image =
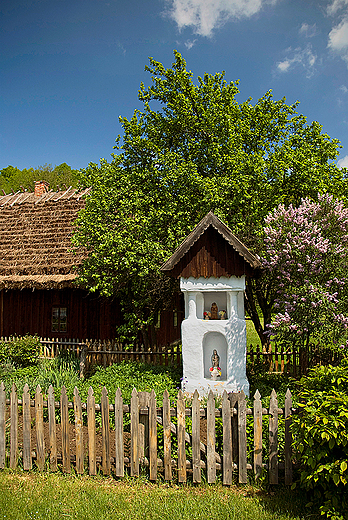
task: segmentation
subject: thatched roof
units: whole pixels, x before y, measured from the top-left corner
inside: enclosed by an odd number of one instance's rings
[[[199,223],[178,247],[173,254],[161,267],[161,271],[173,276],[192,276],[196,277],[203,276],[216,276],[250,274],[255,270],[259,269],[261,265],[259,261],[248,249],[216,215],[210,211]]]
[[[39,196],[29,192],[20,192],[8,195],[0,196],[0,289],[21,288],[60,288],[72,285],[76,275],[76,266],[80,265],[86,255],[82,249],[75,253],[72,250],[71,238],[74,231],[73,224],[79,212],[85,205],[84,197],[89,193],[90,188],[80,191],[70,188],[63,191],[48,191]]]

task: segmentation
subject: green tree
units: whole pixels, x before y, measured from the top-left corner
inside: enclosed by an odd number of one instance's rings
[[[342,173],[332,161],[337,157],[339,141],[323,133],[318,122],[308,124],[305,117],[296,112],[298,102],[287,106],[285,98],[275,101],[270,90],[254,104],[250,98],[240,104],[236,98],[239,93],[238,82],[225,82],[224,73],[206,74],[194,84],[192,73],[186,69],[186,62],[178,52],[174,52],[175,62],[167,70],[161,63],[151,58],[147,69],[153,80],[148,88],[141,84],[138,97],[143,104],[143,111],[135,110],[132,119],[120,118],[124,136],[117,139],[117,153],[110,164],[103,160],[99,166],[92,164],[84,171],[85,183],[93,185],[94,190],[80,219],[76,243],[87,246],[90,255],[81,274],[81,280],[92,289],[107,295],[120,297],[130,324],[145,329],[174,286],[159,273],[160,265],[208,211],[212,210],[256,253],[262,253],[263,219],[272,208],[282,202],[298,204],[302,197],[328,191],[335,194],[342,191]],[[265,323],[269,323],[275,289],[263,278],[247,282],[247,308],[263,341],[263,328],[256,309],[261,308]]]
[[[3,189],[7,193],[11,192],[12,189],[15,192],[22,189],[33,190],[35,181],[43,179],[49,182],[51,188],[55,190],[58,186],[61,190],[66,186],[77,187],[80,177],[79,170],[75,170],[70,167],[65,162],[60,165],[56,166],[53,169],[52,165],[48,164],[34,168],[25,169],[21,170],[16,167],[9,166],[0,170],[0,189]]]

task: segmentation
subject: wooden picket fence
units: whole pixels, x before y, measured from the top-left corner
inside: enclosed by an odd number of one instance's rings
[[[57,471],[59,466],[64,473],[69,473],[73,464],[78,475],[88,471],[89,475],[95,475],[99,466],[104,475],[123,476],[127,473],[135,477],[139,475],[142,467],[147,468],[150,480],[155,481],[161,472],[166,482],[176,478],[178,482],[186,482],[188,478],[197,483],[201,482],[203,471],[209,484],[216,482],[217,473],[221,471],[223,484],[231,485],[233,481],[246,484],[248,470],[258,478],[263,471],[268,471],[269,484],[279,484],[281,470],[285,484],[291,485],[293,465],[291,451],[292,441],[290,426],[293,412],[291,393],[287,390],[284,409],[279,409],[275,390],[271,396],[269,409],[263,408],[259,391],[255,393],[253,408],[248,408],[244,393],[225,393],[219,399],[221,406],[217,408],[213,392],[209,393],[205,407],[202,407],[197,390],[190,401],[185,400],[183,393],[179,391],[175,406],[171,406],[168,390],[164,391],[162,407],[157,406],[155,393],[139,392],[133,389],[130,405],[124,404],[120,389],[116,393],[113,403],[110,403],[107,390],[103,387],[100,404],[96,404],[93,389],[89,388],[87,402],[83,404],[78,391],[75,387],[73,402],[69,402],[65,387],[61,389],[60,400],[56,401],[54,389],[50,385],[46,399],[38,385],[34,400],[30,396],[27,383],[20,399],[14,384],[7,400],[4,384],[0,384],[0,470],[6,466],[15,469],[20,461],[25,471],[33,469],[33,460],[39,470]],[[278,426],[280,417],[284,418],[283,461],[279,462],[278,443]],[[253,420],[253,436],[252,449],[248,454],[247,426]],[[266,416],[268,447],[264,449],[265,431],[263,425]],[[69,410],[73,410],[73,418],[69,423]],[[221,440],[216,443],[218,434]]]
[[[300,360],[299,359],[299,353],[295,348],[286,349],[282,346],[280,347],[274,343],[263,347],[259,345],[255,346],[249,345],[247,349],[247,358],[251,364],[258,366],[261,364],[265,364],[269,372],[287,373],[295,376],[298,373]]]

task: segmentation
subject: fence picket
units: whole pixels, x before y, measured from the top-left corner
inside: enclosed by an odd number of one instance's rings
[[[95,407],[95,399],[92,387],[89,387],[87,401],[87,415],[88,437],[89,463],[89,475],[96,475],[96,438]]]
[[[138,452],[139,438],[139,400],[137,392],[135,388],[133,388],[131,399],[131,476],[139,476],[139,456]]]
[[[238,393],[230,393],[228,396],[230,402],[231,412],[231,419],[232,441],[232,458],[233,464],[232,466],[234,470],[234,465],[238,466],[239,460],[239,446],[238,423]],[[234,413],[234,411],[237,407],[237,414]]]
[[[210,390],[208,395],[207,404],[207,479],[208,483],[214,483],[216,479],[216,469],[215,446],[215,401],[212,390]]]
[[[232,453],[232,441],[231,418],[231,413],[230,402],[226,390],[223,392],[222,405],[223,432],[223,485],[231,485],[232,483],[233,466]]]
[[[0,469],[5,469],[6,441],[5,443],[6,437],[6,400],[5,387],[3,382],[1,382],[0,387]]]
[[[243,391],[240,391],[238,398],[238,434],[239,456],[239,483],[243,484],[247,484],[247,449],[246,426],[246,400],[245,395]]]
[[[45,445],[44,440],[43,417],[43,398],[41,388],[39,384],[36,389],[35,398],[35,415],[36,437],[36,462],[38,467],[40,471],[44,471],[45,461]]]
[[[82,417],[82,410],[81,399],[77,388],[75,385],[74,392],[74,405],[75,425],[76,447],[76,472],[79,474],[83,474],[84,470],[84,451],[83,440]]]
[[[123,427],[123,400],[120,388],[118,388],[116,392],[115,399],[115,458],[116,460],[115,465],[116,477],[124,477],[124,450]]]
[[[162,420],[163,424],[164,454],[164,477],[166,481],[172,480],[171,455],[171,429],[170,406],[170,402],[168,390],[165,390],[163,397]]]
[[[254,463],[254,472],[255,478],[259,478],[261,476],[262,466],[262,409],[261,396],[260,391],[256,390],[254,397],[253,418],[254,416]]]
[[[292,485],[292,436],[291,432],[292,410],[292,396],[290,391],[288,387],[285,396],[285,448],[285,485]]]
[[[149,414],[140,414],[139,419],[138,455],[141,462],[143,462],[145,457],[149,456]],[[148,408],[149,404],[149,400],[150,394],[147,392],[138,392],[139,404],[139,408]]]
[[[28,470],[32,469],[31,444],[31,423],[30,400],[29,387],[27,383],[26,383],[23,389],[23,469]]]
[[[64,384],[61,390],[60,404],[61,412],[61,426],[62,448],[62,466],[63,472],[67,473],[71,473],[70,453],[69,430],[68,404],[67,392]]]
[[[102,469],[104,475],[109,475],[111,470],[110,457],[110,436],[109,413],[109,399],[107,391],[104,385],[102,392],[101,399],[101,407],[102,429]]]
[[[273,388],[271,395],[269,410],[270,415],[269,420],[269,484],[278,484],[278,407],[277,394]]]
[[[150,470],[149,479],[155,481],[157,478],[157,416],[157,411],[156,398],[154,390],[152,390],[150,395],[149,402],[149,458]]]
[[[192,410],[192,456],[193,478],[193,482],[200,483],[201,481],[201,466],[200,443],[200,406],[199,395],[197,389],[196,389],[193,395]]]
[[[55,397],[54,390],[52,385],[50,385],[48,391],[48,405],[49,427],[50,454],[50,471],[57,471],[57,449],[56,428],[55,405]]]
[[[185,439],[185,404],[183,392],[180,389],[178,393],[177,404],[177,430],[178,452],[178,462],[177,460],[178,468],[178,481],[181,483],[186,482],[186,462]]]
[[[17,465],[18,453],[18,405],[17,392],[16,385],[13,383],[10,396],[11,424],[10,431],[10,468],[15,469]]]

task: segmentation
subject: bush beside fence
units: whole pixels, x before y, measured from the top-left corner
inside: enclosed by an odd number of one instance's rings
[[[257,478],[264,472],[268,473],[269,484],[277,484],[282,480],[288,485],[292,483],[292,465],[290,424],[293,411],[291,395],[287,390],[284,409],[279,409],[275,390],[271,395],[269,409],[263,408],[259,392],[255,393],[253,409],[248,408],[244,393],[224,394],[221,398],[215,398],[211,392],[203,409],[196,391],[188,408],[181,390],[174,407],[170,403],[168,392],[164,393],[162,407],[157,407],[155,393],[139,392],[133,389],[130,405],[124,404],[119,388],[111,404],[107,391],[103,388],[100,405],[96,403],[92,388],[89,389],[87,403],[82,403],[76,387],[74,393],[74,401],[69,403],[64,386],[58,402],[51,385],[46,400],[38,386],[34,399],[30,398],[28,384],[24,388],[23,395],[19,399],[15,385],[11,388],[10,398],[6,399],[5,387],[1,382],[0,391],[0,468],[9,467],[15,469],[20,463],[25,471],[32,469],[33,461],[41,472],[46,466],[51,471],[56,471],[59,463],[63,472],[69,473],[73,464],[78,475],[87,471],[91,475],[96,475],[98,465],[104,474],[122,477],[127,473],[135,477],[139,475],[141,468],[147,468],[150,480],[156,481],[160,472],[166,481],[186,482],[188,478],[198,483],[204,477],[209,484],[217,481],[217,473],[221,472],[222,483],[229,486],[234,481],[246,484],[248,471]],[[279,418],[285,419],[282,436],[279,435]],[[278,446],[281,442],[284,452],[280,463]],[[263,444],[267,422],[267,449]],[[216,409],[216,399],[221,400],[221,406]]]

